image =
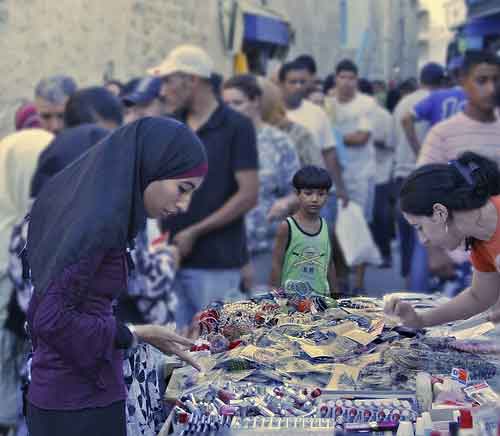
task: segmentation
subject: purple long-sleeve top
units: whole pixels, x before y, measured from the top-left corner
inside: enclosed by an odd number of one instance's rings
[[[116,347],[116,332],[121,328],[114,317],[112,306],[113,300],[127,287],[127,265],[126,254],[120,250],[96,255],[90,259],[83,259],[76,264],[69,267],[51,284],[43,296],[33,295],[27,314],[27,318],[34,347],[32,366],[32,378],[28,393],[28,400],[38,408],[53,410],[76,410],[94,407],[103,407],[126,398],[126,391],[123,377],[122,360],[122,351]],[[81,283],[85,283],[85,298],[80,298],[75,290],[82,287]]]

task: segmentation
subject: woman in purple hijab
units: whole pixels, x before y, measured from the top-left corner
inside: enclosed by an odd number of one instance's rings
[[[160,325],[129,326],[118,322],[113,313],[113,302],[121,292],[126,290],[129,264],[127,249],[147,217],[160,218],[187,210],[193,193],[201,184],[207,171],[206,154],[198,138],[183,124],[168,119],[145,118],[117,130],[47,182],[33,206],[28,235],[27,256],[31,270],[34,293],[27,314],[29,328],[34,350],[31,381],[27,396],[27,420],[31,436],[86,435],[124,436],[126,432],[124,401],[126,397],[122,365],[123,351],[140,339],[164,351],[174,353],[197,368],[196,362],[180,347],[192,345],[190,341],[175,334]]]

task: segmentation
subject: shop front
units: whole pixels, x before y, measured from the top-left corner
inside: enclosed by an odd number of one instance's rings
[[[466,22],[458,28],[454,39],[450,44],[448,48],[447,57],[448,65],[453,64],[455,60],[461,56],[467,50],[475,49],[478,50],[488,50],[500,55],[500,2],[497,0],[467,0],[468,13]]]
[[[225,48],[234,58],[234,73],[250,72],[258,74],[265,74],[270,60],[275,59],[280,60],[285,58],[294,39],[294,33],[288,18],[283,14],[268,7],[258,5],[252,2],[243,0],[220,0],[219,5],[219,14]]]

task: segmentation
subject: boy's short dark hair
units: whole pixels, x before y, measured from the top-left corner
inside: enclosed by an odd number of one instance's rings
[[[297,191],[304,189],[324,189],[329,191],[332,186],[332,181],[331,177],[328,172],[323,168],[315,166],[309,165],[310,166],[305,166],[295,173],[294,177],[292,182],[294,187]]]
[[[280,69],[279,72],[279,80],[282,84],[286,79],[288,74],[292,71],[304,70],[308,70],[307,66],[300,62],[296,61],[291,61],[293,62],[288,62],[283,64]]]
[[[499,57],[493,53],[485,50],[467,50],[465,53],[461,70],[461,75],[465,76],[469,75],[474,68],[475,67],[480,64],[487,64],[491,65],[500,66]]]
[[[357,77],[358,73],[358,69],[356,65],[352,60],[348,59],[344,59],[339,62],[336,67],[336,75],[337,75],[344,71],[351,72],[355,74]]]

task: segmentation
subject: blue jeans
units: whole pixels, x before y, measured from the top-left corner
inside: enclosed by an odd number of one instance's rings
[[[178,271],[173,287],[177,297],[178,303],[175,315],[175,319],[177,328],[182,328],[190,325],[195,314],[206,307],[210,303],[217,300],[225,300],[232,293],[236,292],[239,288],[241,278],[240,269],[192,269],[186,268]]]

